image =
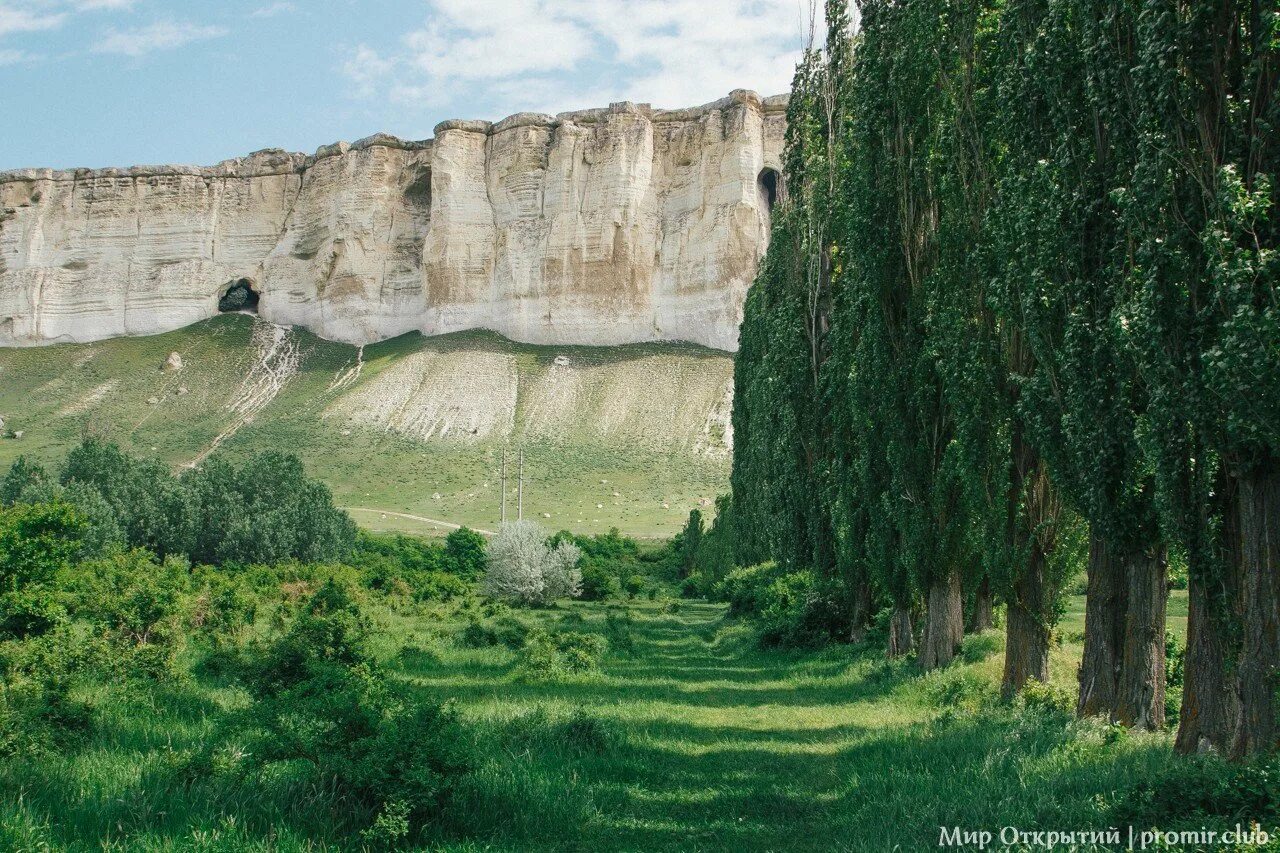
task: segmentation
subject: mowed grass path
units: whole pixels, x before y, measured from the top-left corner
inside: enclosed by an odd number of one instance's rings
[[[465,715],[487,729],[518,728],[521,719],[542,713],[561,720],[578,710],[600,719],[616,740],[601,752],[511,747],[529,791],[524,813],[492,816],[497,843],[516,838],[512,849],[657,850],[936,850],[940,826],[1080,829],[1107,826],[1101,804],[1168,764],[1168,735],[1116,736],[1101,726],[1074,726],[1048,709],[1000,706],[994,698],[1000,663],[998,631],[970,640],[964,661],[925,677],[906,662],[886,662],[878,650],[840,647],[814,652],[759,651],[746,627],[726,622],[721,605],[682,603],[674,614],[648,601],[625,604],[635,618],[633,654],[611,654],[601,676],[532,684],[520,678],[515,654],[505,649],[446,649],[438,662],[403,669],[406,677],[434,695],[456,698]],[[531,615],[549,624],[585,618],[578,630],[597,628],[605,611],[601,605],[574,604]],[[1054,651],[1055,680],[1064,687],[1073,679],[1080,648],[1068,645]]]

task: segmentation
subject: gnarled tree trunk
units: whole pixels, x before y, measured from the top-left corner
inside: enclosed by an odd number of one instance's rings
[[[910,611],[908,607],[896,604],[890,622],[887,657],[894,658],[905,655],[912,651],[914,643],[912,629]]]
[[[1277,719],[1277,690],[1280,686],[1280,533],[1280,462],[1270,460],[1239,479],[1238,499],[1242,573],[1243,635],[1239,672],[1240,724],[1232,751],[1233,756],[1242,757],[1275,749],[1280,743],[1280,726]]]
[[[993,625],[993,594],[989,576],[984,574],[975,592],[974,604],[969,626],[970,633],[978,633],[990,629]]]
[[[953,570],[942,576],[935,576],[929,586],[926,617],[919,662],[926,671],[948,664],[955,656],[963,639],[963,591],[959,573]]]
[[[1084,650],[1078,675],[1079,683],[1078,715],[1082,717],[1103,714],[1111,718],[1117,706],[1120,670],[1123,653],[1127,590],[1121,562],[1113,558],[1106,539],[1091,531],[1088,555]]]
[[[1115,716],[1116,721],[1126,726],[1151,730],[1163,727],[1165,718],[1165,692],[1166,680],[1165,633],[1167,602],[1167,558],[1163,547],[1128,555],[1124,564],[1127,583],[1127,603]]]
[[[1015,582],[1007,605],[1005,662],[1003,675],[1002,694],[1006,699],[1020,691],[1030,678],[1047,683],[1053,596],[1047,577],[1046,557],[1038,543],[1032,545],[1027,564]]]

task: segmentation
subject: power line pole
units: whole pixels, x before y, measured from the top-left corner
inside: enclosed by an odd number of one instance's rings
[[[519,454],[519,471],[518,494],[518,520],[523,521],[523,510],[524,456],[522,447]]]
[[[501,481],[501,523],[506,525],[507,519],[507,514],[506,510],[507,500],[507,452],[504,446],[502,454]]]

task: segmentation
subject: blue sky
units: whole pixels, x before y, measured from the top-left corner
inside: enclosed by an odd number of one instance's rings
[[[741,86],[769,94],[785,91],[805,37],[811,0],[205,0],[0,0],[0,169],[36,166],[69,167],[169,163],[209,164],[269,146],[307,152],[341,138],[350,141],[381,130],[414,140],[429,137],[435,124],[446,118],[500,118],[517,111],[557,112],[631,99],[665,107],[690,106],[716,99]]]

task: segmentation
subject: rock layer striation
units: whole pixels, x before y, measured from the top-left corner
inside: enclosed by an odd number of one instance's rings
[[[740,89],[724,99],[695,109],[667,111],[629,103],[559,115],[519,114],[498,122],[446,121],[429,141],[411,142],[384,135],[324,147],[311,156],[268,150],[206,168],[171,166],[72,171],[28,170],[0,173],[0,345],[29,345],[161,333],[213,316],[232,287],[249,285],[264,320],[305,327],[329,339],[362,345],[416,330],[431,335],[484,327],[526,343],[605,345],[679,339],[735,351],[744,296],[766,244],[785,131],[785,95],[764,99]]]

